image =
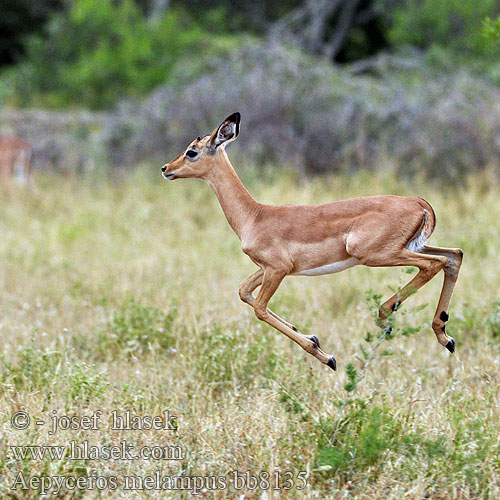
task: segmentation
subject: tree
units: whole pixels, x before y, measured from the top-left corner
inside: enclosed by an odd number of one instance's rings
[[[355,28],[365,28],[376,19],[379,13],[372,1],[368,0],[306,0],[303,4],[290,12],[277,21],[270,31],[271,38],[285,40],[299,46],[304,50],[311,53],[324,55],[332,60],[338,60],[348,44],[350,36]],[[384,45],[383,37],[378,33],[375,37],[379,45]],[[365,52],[370,52],[370,40],[364,40],[367,46]]]

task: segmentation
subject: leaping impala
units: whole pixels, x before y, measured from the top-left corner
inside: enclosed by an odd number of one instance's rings
[[[269,301],[287,275],[313,276],[339,272],[359,264],[372,267],[415,266],[419,269],[418,274],[379,308],[379,316],[383,324],[387,322],[389,311],[395,311],[406,298],[434,277],[439,271],[444,270],[444,283],[432,324],[438,342],[453,353],[456,341],[445,332],[450,300],[462,261],[463,250],[427,246],[426,242],[434,230],[436,218],[432,208],[424,199],[389,195],[355,198],[318,205],[290,205],[274,206],[257,203],[240,181],[227,156],[225,146],[239,135],[240,113],[232,113],[211,134],[194,140],[183,153],[161,168],[163,177],[169,180],[181,178],[200,178],[206,180],[214,191],[230,225],[241,240],[242,250],[260,268],[240,285],[239,294],[242,301],[252,306],[258,319],[267,323],[287,336],[323,363],[336,371],[336,359],[321,350],[318,337],[301,334],[297,328],[267,308]],[[252,291],[261,286],[256,298]]]

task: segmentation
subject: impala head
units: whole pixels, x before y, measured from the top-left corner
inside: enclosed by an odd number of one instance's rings
[[[214,167],[219,153],[224,151],[225,146],[236,138],[239,133],[240,113],[236,112],[227,117],[211,134],[203,137],[199,137],[190,143],[184,152],[168,163],[161,168],[163,177],[169,180],[173,180],[179,178],[204,178],[209,171]]]

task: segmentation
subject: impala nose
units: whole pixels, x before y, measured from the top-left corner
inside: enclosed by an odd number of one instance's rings
[[[165,172],[166,170],[166,166],[162,166],[161,169],[162,172]]]

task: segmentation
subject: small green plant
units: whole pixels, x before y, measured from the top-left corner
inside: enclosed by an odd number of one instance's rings
[[[201,337],[201,344],[200,361],[198,365],[200,372],[200,378],[205,382],[226,385],[236,382],[246,385],[253,382],[259,376],[270,379],[274,378],[275,373],[279,364],[279,355],[273,347],[274,343],[273,337],[265,332],[259,332],[259,335],[249,340],[243,331],[236,328],[223,329],[219,324],[205,330]]]
[[[388,317],[384,323],[379,316],[382,296],[370,290],[365,293],[365,301],[372,311],[371,313],[381,330],[377,335],[369,331],[366,334],[364,340],[367,346],[360,344],[361,356],[355,356],[361,365],[359,371],[352,362],[346,365],[346,369],[347,381],[343,388],[348,392],[349,396],[353,395],[372,361],[377,357],[384,357],[392,355],[392,352],[386,349],[378,353],[378,348],[384,340],[388,341],[394,338],[398,334],[407,337],[420,331],[420,327],[405,327],[398,332],[396,329],[394,311],[384,311]],[[347,405],[352,403],[352,398],[347,398],[338,405],[339,408],[334,419],[339,426],[341,422],[341,417]],[[372,341],[377,338],[376,342]]]
[[[30,344],[25,345],[19,348],[17,355],[17,361],[7,361],[3,356],[1,361],[4,367],[2,378],[4,381],[10,380],[18,388],[24,388],[28,390],[45,390],[54,385],[56,378],[61,366],[62,354],[58,351],[47,348],[41,349],[36,345],[35,337],[32,337]]]
[[[322,443],[319,448],[317,458],[317,464],[322,470],[331,471],[347,478],[360,470],[363,470],[378,463],[386,451],[395,448],[399,444],[402,427],[400,423],[391,416],[388,408],[375,407],[368,409],[363,401],[358,401],[336,426],[332,421],[326,421],[322,423],[323,431],[332,436],[332,441]]]
[[[280,385],[279,393],[280,391],[280,401],[284,407],[287,412],[294,414],[301,415],[304,421],[308,418],[310,413],[305,403],[298,398],[295,394],[293,394],[292,390],[288,390],[284,387]]]
[[[156,308],[137,303],[134,298],[129,298],[115,314],[105,330],[100,332],[97,337],[97,343],[99,350],[102,355],[119,352],[124,352],[130,355],[140,355],[155,349],[165,350],[171,347],[174,342],[173,332],[177,317],[177,310],[175,306],[168,312],[163,312]]]
[[[316,457],[317,476],[335,477],[341,484],[368,473],[372,479],[380,473],[388,455],[392,454],[397,455],[404,475],[411,476],[411,460],[420,460],[430,463],[441,460],[445,456],[450,460],[453,456],[453,449],[444,435],[429,439],[423,436],[421,432],[407,429],[402,419],[395,416],[390,407],[377,405],[370,407],[363,398],[353,401],[348,412],[338,421],[330,419],[324,420],[318,424],[322,433]]]
[[[389,351],[385,350],[380,353],[376,353],[383,340],[390,340],[395,337],[396,333],[395,324],[395,317],[392,311],[384,311],[387,316],[385,323],[379,316],[379,310],[381,306],[382,295],[369,290],[365,294],[365,300],[369,308],[377,326],[381,329],[379,333],[375,334],[369,330],[363,339],[367,346],[360,344],[361,356],[356,356],[361,364],[360,370],[356,369],[353,363],[346,364],[346,372],[348,380],[343,388],[349,393],[353,393],[362,379],[365,372],[372,361],[376,356],[386,356],[391,354]],[[409,327],[402,330],[401,334],[407,336],[420,330],[419,327]],[[376,337],[378,341],[372,343]],[[340,412],[348,401],[347,399]]]
[[[344,385],[344,389],[349,393],[354,391],[357,385],[359,379],[359,375],[358,372],[352,363],[350,363],[346,365],[346,373],[348,378],[348,382]]]
[[[81,363],[72,364],[68,363],[67,365],[68,375],[68,382],[67,395],[73,400],[80,400],[88,402],[92,398],[97,398],[103,395],[106,391],[109,384],[105,375],[96,371],[94,366]]]

